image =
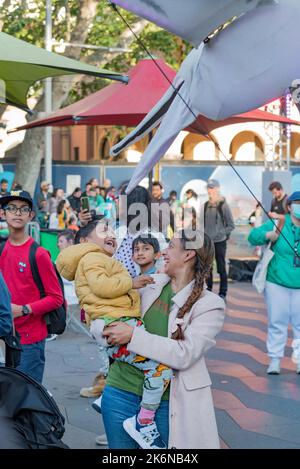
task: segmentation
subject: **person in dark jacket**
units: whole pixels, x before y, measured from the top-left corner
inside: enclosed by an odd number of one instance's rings
[[[152,230],[160,232],[167,238],[169,238],[168,234],[168,228],[170,227],[174,233],[175,226],[174,228],[174,215],[170,208],[168,200],[163,198],[163,186],[159,181],[155,181],[152,185],[152,204],[159,204],[159,210],[152,212],[152,214],[157,213],[157,221],[153,215],[152,224]]]
[[[71,207],[77,214],[80,212],[81,208],[81,201],[82,191],[80,187],[77,187],[73,192],[68,198],[69,204],[70,202]]]
[[[287,200],[288,196],[285,192],[283,188],[281,183],[277,181],[273,181],[269,186],[269,191],[272,193],[273,197],[271,205],[271,207],[269,215],[273,218],[281,218],[277,216],[279,215],[284,216],[287,212],[288,214],[287,205]]]
[[[11,333],[12,327],[11,299],[9,292],[1,272],[0,273],[0,293],[1,291],[0,300],[0,337],[5,337]]]

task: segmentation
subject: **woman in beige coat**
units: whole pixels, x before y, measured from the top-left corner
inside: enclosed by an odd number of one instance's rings
[[[191,236],[180,232],[170,243],[168,248],[163,252],[165,264],[165,275],[155,275],[155,284],[149,285],[142,290],[142,315],[147,321],[146,328],[149,332],[131,327],[124,323],[115,323],[106,329],[105,335],[109,343],[127,344],[128,350],[165,364],[174,370],[174,375],[170,385],[168,413],[157,414],[157,418],[168,420],[168,422],[157,421],[157,427],[164,438],[168,440],[168,448],[190,449],[219,448],[219,441],[211,392],[211,382],[205,363],[204,355],[215,343],[215,337],[222,328],[225,305],[220,297],[206,290],[205,279],[209,273],[214,256],[213,244],[207,236],[202,237],[202,247],[190,247]],[[102,414],[110,448],[132,448],[122,427],[124,417],[136,414],[134,399],[136,391],[130,392],[126,384],[127,369],[123,368],[117,373],[112,370],[112,379],[108,378],[102,401]],[[166,333],[151,333],[151,315],[157,324],[165,313],[167,324]],[[169,284],[172,293],[167,312],[166,310],[166,289]],[[169,431],[165,430],[169,422]],[[114,391],[117,397],[114,401]]]

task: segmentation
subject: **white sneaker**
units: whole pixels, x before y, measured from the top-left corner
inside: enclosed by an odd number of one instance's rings
[[[47,343],[48,341],[52,341],[56,339],[57,338],[57,334],[49,334],[46,339]]]
[[[102,446],[107,446],[108,444],[107,438],[105,432],[104,434],[97,436],[95,440],[96,444]]]
[[[93,409],[97,411],[97,412],[101,414],[102,413],[101,411],[101,407],[102,395],[100,395],[100,397],[93,402],[92,405]]]
[[[269,365],[267,370],[267,374],[274,375],[279,375],[280,373],[280,359],[278,358],[272,358]]]
[[[140,425],[135,414],[133,417],[132,417],[127,419],[123,423],[123,427],[126,432],[130,435],[132,439],[136,441],[142,449],[166,449],[166,445],[161,438],[157,428],[155,421],[149,425]]]

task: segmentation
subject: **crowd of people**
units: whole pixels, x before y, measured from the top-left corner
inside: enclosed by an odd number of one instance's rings
[[[108,444],[109,448],[219,448],[219,442],[211,391],[211,383],[205,362],[205,354],[215,343],[215,337],[222,328],[228,287],[226,265],[227,242],[235,226],[229,205],[222,195],[219,181],[210,178],[207,183],[208,201],[201,206],[195,191],[187,189],[183,202],[178,199],[176,191],[172,191],[166,200],[163,196],[163,185],[159,182],[153,182],[151,193],[140,185],[125,197],[126,185],[117,190],[107,182],[101,187],[95,178],[87,182],[84,193],[79,187],[66,199],[61,188],[49,194],[49,184],[43,181],[36,203],[37,213],[30,194],[18,187],[9,192],[5,181],[1,180],[0,215],[9,230],[8,240],[0,245],[0,313],[0,337],[12,332],[12,319],[22,346],[21,360],[17,368],[42,383],[45,364],[45,342],[48,335],[45,316],[67,302],[69,316],[79,309],[82,319],[107,359],[92,385],[80,391],[81,396],[97,398],[92,405],[102,415],[106,434],[97,438],[98,444]],[[274,197],[269,215],[271,220],[260,226],[256,221],[248,239],[254,245],[265,245],[271,241],[274,256],[268,267],[265,293],[269,316],[267,348],[271,360],[267,372],[278,375],[286,341],[288,323],[292,324],[294,335],[294,357],[300,374],[300,326],[297,315],[300,286],[300,210],[300,191],[287,197],[280,183],[274,181],[269,188]],[[46,249],[42,247],[33,250],[34,240],[27,234],[26,225],[37,218],[42,226],[58,230],[57,244],[60,251],[55,268]],[[218,294],[213,293],[213,265],[215,261],[220,278]],[[42,297],[35,279],[37,273],[45,291]],[[64,293],[61,287],[56,268],[64,281]],[[33,255],[39,272],[33,272]]]
[[[82,208],[83,201],[88,209],[92,214],[94,218],[103,215],[107,218],[111,218],[116,217],[116,189],[112,186],[108,187],[107,182],[110,186],[110,181],[105,181],[105,186],[100,187],[97,178],[93,178],[85,184],[85,192],[80,187],[76,187],[70,196],[66,197],[63,189],[59,188],[54,189],[53,193],[49,192],[50,184],[46,181],[42,181],[40,188],[41,190],[37,198],[37,220],[42,228],[57,229],[69,229],[78,230],[78,215]]]

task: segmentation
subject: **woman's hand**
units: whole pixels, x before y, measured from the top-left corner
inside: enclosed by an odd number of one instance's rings
[[[155,283],[154,278],[149,275],[141,275],[139,276],[134,278],[133,281],[133,288],[135,289],[139,289],[145,287],[146,285]]]
[[[107,339],[107,343],[110,345],[124,345],[129,343],[132,337],[133,331],[134,328],[124,322],[115,322],[117,323],[112,323],[104,329],[103,334],[103,336]]]

